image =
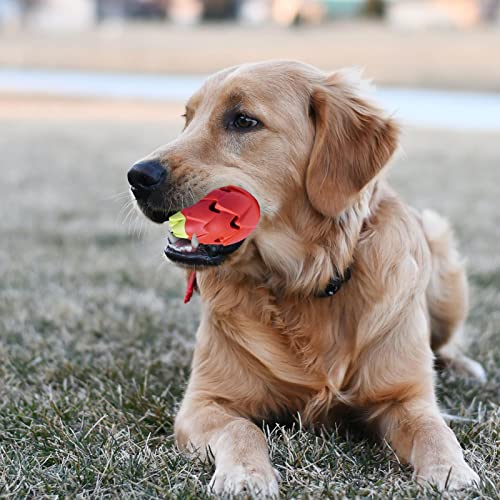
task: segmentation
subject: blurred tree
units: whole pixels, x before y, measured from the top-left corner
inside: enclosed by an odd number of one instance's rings
[[[166,17],[167,5],[167,0],[94,0],[95,6],[95,12],[97,23],[107,18],[119,17],[144,18],[149,18],[153,19]]]
[[[240,2],[237,0],[203,0],[203,18],[207,20],[233,19],[237,16],[238,7]]]
[[[383,17],[385,14],[385,0],[366,0],[364,8],[364,12],[366,15],[378,17]]]
[[[492,22],[496,20],[498,16],[498,13],[500,9],[500,0],[481,0],[480,6],[481,10],[481,18],[487,22]]]
[[[42,3],[40,0],[18,0],[17,4],[18,4],[20,10],[21,22],[24,26],[28,22],[31,12]]]

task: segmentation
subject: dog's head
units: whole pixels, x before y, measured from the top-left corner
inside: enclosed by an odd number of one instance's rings
[[[363,190],[377,175],[393,153],[397,142],[397,130],[394,124],[360,96],[359,81],[353,81],[346,72],[326,74],[308,65],[286,61],[274,61],[235,67],[220,72],[209,78],[200,90],[191,97],[186,107],[186,124],[180,136],[134,165],[127,176],[142,212],[152,220],[160,223],[166,221],[170,215],[196,202],[214,189],[229,185],[240,186],[255,196],[261,207],[261,220],[255,232],[244,243],[229,247],[201,245],[196,249],[170,244],[166,251],[168,257],[183,265],[211,265],[223,263],[233,252],[240,253],[252,243],[264,246],[284,223],[305,239],[312,238],[311,225],[319,227],[323,221],[338,218],[355,203]],[[283,253],[289,252],[291,248],[281,248]],[[278,251],[276,240],[271,246]]]

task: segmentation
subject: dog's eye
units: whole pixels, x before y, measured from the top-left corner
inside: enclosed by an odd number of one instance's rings
[[[259,121],[255,119],[244,114],[238,114],[231,124],[234,128],[241,129],[247,129],[255,127],[259,124]]]

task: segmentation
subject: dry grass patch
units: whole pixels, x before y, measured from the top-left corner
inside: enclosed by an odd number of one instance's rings
[[[127,213],[119,212],[126,198],[114,195],[127,190],[125,174],[129,164],[176,134],[177,126],[156,124],[9,121],[0,124],[2,163],[0,238],[0,497],[80,497],[204,498],[212,470],[210,464],[186,461],[175,448],[171,428],[187,378],[198,314],[197,299],[188,306],[182,306],[182,276],[162,259],[164,229],[142,222],[123,223]],[[461,418],[451,424],[466,452],[466,458],[480,474],[483,483],[460,494],[465,497],[499,498],[499,446],[500,320],[500,278],[498,189],[500,178],[497,138],[492,135],[454,134],[410,131],[404,139],[406,159],[399,159],[391,177],[406,199],[420,207],[431,206],[452,218],[468,259],[472,286],[472,310],[467,328],[473,340],[470,352],[488,371],[489,383],[480,387],[445,374],[439,375],[439,396],[447,412]],[[342,429],[316,436],[306,432],[298,424],[293,428],[267,428],[272,457],[283,479],[281,494],[286,498],[327,497],[441,497],[439,492],[414,484],[409,467],[399,464],[389,447],[367,439],[359,428]]]

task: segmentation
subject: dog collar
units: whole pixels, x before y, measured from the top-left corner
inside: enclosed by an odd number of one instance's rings
[[[322,298],[330,297],[336,294],[341,288],[344,283],[348,282],[351,278],[351,271],[349,267],[345,271],[343,275],[339,275],[335,276],[330,280],[325,288],[315,296]]]
[[[330,297],[336,294],[341,288],[344,283],[348,282],[351,278],[351,272],[350,268],[347,268],[343,276],[338,275],[332,278],[324,289],[316,295],[319,298],[325,298]],[[184,299],[185,304],[190,301],[195,290],[197,290],[197,284],[196,275],[195,271],[192,271],[189,276],[187,284],[187,287]]]

